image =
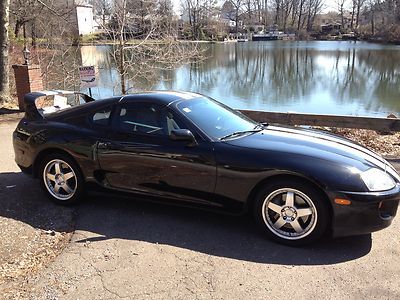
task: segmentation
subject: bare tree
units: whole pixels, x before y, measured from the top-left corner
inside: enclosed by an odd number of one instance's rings
[[[278,25],[280,24],[281,20],[280,15],[281,17],[282,4],[282,0],[272,0],[275,7],[275,16],[274,21],[275,19],[275,24]]]
[[[129,10],[135,6],[134,0],[120,0],[114,4],[113,15],[110,27],[105,28],[109,36],[116,44],[110,53],[117,66],[118,71],[121,78],[121,90],[123,94],[127,93],[130,89],[129,84],[134,78],[144,78],[148,79],[153,76],[157,76],[159,70],[171,69],[200,55],[200,51],[196,43],[181,43],[176,41],[176,26],[171,25],[166,26],[164,17],[164,13],[172,11],[171,3],[164,1],[142,1],[141,7],[142,11],[134,13]],[[132,40],[135,37],[140,39]]]
[[[298,14],[297,31],[299,31],[301,27],[301,25],[303,14],[304,6],[306,1],[304,0],[300,0],[299,3]]]
[[[363,8],[366,2],[366,0],[354,0],[355,4],[355,12],[356,16],[355,21],[356,19],[356,26],[354,27],[358,28],[359,27],[360,15],[361,11]],[[400,5],[400,2],[399,3]]]
[[[344,26],[344,17],[345,7],[344,9],[346,1],[347,0],[336,0],[337,8],[338,6],[338,11],[340,16],[341,22],[341,27],[343,30]]]
[[[201,55],[198,44],[177,43],[177,24],[173,17],[173,9],[171,0],[159,0],[155,1],[147,0],[91,0],[97,14],[103,15],[103,22],[99,22],[108,36],[113,45],[109,47],[110,61],[106,62],[116,66],[121,79],[115,86],[121,87],[122,93],[126,93],[133,84],[134,79],[149,80],[158,77],[160,70],[172,68]],[[15,11],[14,26],[17,20],[16,16],[22,16],[28,29],[34,27],[40,42],[38,50],[32,50],[32,61],[41,65],[46,88],[58,88],[75,89],[79,88],[78,66],[83,64],[79,47],[73,47],[74,33],[73,29],[76,25],[71,17],[71,13],[75,13],[75,2],[67,2],[56,0],[27,0],[37,2],[39,12],[34,20],[25,12],[29,11],[28,2],[20,0],[10,0],[14,2]],[[35,33],[28,31],[28,38],[33,37]]]
[[[350,27],[353,31],[354,27],[354,17],[356,9],[357,4],[357,0],[352,0],[351,13],[351,18]]]
[[[241,11],[244,4],[244,0],[230,0],[234,8],[235,16],[235,32],[238,33],[239,20],[240,14]]]
[[[367,8],[364,14],[365,14],[366,18],[369,19],[371,31],[371,32],[372,37],[375,33],[375,23],[376,11],[378,7],[378,4],[376,0],[369,0],[367,3]]]
[[[79,48],[73,46],[73,42],[76,37],[76,24],[74,24],[71,17],[76,7],[74,3],[55,0],[30,0],[26,1],[18,0],[11,0],[10,8],[10,15],[11,27],[15,29],[16,23],[20,20],[24,34],[26,40],[32,39],[34,45],[36,36],[40,38],[37,49],[31,49],[31,62],[41,66],[45,88],[53,88],[76,89],[78,86],[78,80],[77,71],[80,64],[80,58],[78,54]],[[12,45],[17,49],[20,47],[18,43]],[[13,57],[14,61],[19,61],[18,57]],[[17,31],[21,31],[20,27]]]
[[[294,13],[294,4],[295,4],[294,0],[283,0],[282,3],[282,18],[281,16],[282,21],[282,25],[283,31],[286,31],[287,23],[289,16]]]
[[[308,32],[311,32],[313,29],[315,19],[317,15],[317,14],[321,13],[324,1],[325,0],[308,0],[310,3],[307,14],[307,24],[306,28]]]
[[[8,51],[9,43],[8,33],[9,21],[9,12],[10,0],[1,0],[0,5],[0,35],[1,47],[0,68],[0,104],[2,107],[4,103],[9,100],[9,64],[8,57],[9,49]]]
[[[316,15],[320,13],[322,9],[324,0],[276,0],[266,1],[254,0],[256,9],[262,11],[254,13],[257,15],[263,15],[263,24],[267,26],[269,17],[273,19],[275,25],[285,31],[288,29],[299,31],[303,29],[307,29],[307,31],[312,31],[313,26]]]
[[[204,38],[206,31],[213,31],[213,24],[214,22],[213,17],[216,11],[216,0],[185,0],[181,1],[181,5],[182,17],[188,21],[190,27],[191,33],[191,38],[194,40],[200,40]]]
[[[203,1],[199,0],[184,0],[186,1],[182,1],[182,11],[185,11],[184,15],[188,15],[187,16],[191,30],[192,39],[199,40],[201,36],[201,14]]]
[[[254,1],[255,0],[245,0],[244,4],[245,14],[246,12],[245,20],[246,20],[248,24],[252,24],[254,22],[253,18],[253,14],[254,8],[253,9]]]
[[[102,19],[102,24],[100,24],[104,27],[106,26],[107,18],[107,16],[111,15],[111,13],[112,5],[111,0],[94,0],[93,3],[93,7],[96,14],[100,15]]]
[[[11,16],[14,20],[14,34],[17,38],[20,33],[22,28],[28,23],[34,21],[37,16],[42,12],[43,5],[36,0],[12,0],[10,4],[10,12]]]

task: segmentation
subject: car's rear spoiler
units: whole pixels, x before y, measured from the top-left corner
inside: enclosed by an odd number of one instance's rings
[[[46,113],[48,113],[67,108],[71,106],[67,100],[67,96],[76,95],[80,96],[85,103],[95,101],[92,97],[80,92],[71,91],[55,90],[49,91],[44,91],[28,93],[24,97],[25,110],[25,114],[28,119],[44,119]],[[53,105],[48,106],[38,109],[37,104],[37,100],[42,97],[53,97]]]

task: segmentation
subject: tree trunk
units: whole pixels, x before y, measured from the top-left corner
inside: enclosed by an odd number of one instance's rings
[[[299,14],[298,18],[297,31],[299,31],[301,26],[301,22],[303,15],[303,10],[304,0],[300,0]]]
[[[353,0],[352,5],[351,22],[350,26],[353,31],[354,28],[354,17],[356,4],[357,0]]]
[[[344,28],[344,0],[340,5],[340,11],[339,9],[341,20],[341,30],[345,29]]]
[[[24,23],[19,20],[17,20],[15,24],[14,34],[17,39],[19,35],[19,33],[20,31],[23,24]]]
[[[235,25],[236,37],[236,39],[238,35],[239,15],[239,7],[237,7],[236,10],[235,20],[236,24]]]
[[[375,26],[374,17],[374,13],[372,9],[371,14],[371,29],[372,37],[375,33]]]
[[[264,22],[263,22],[265,27],[264,32],[265,33],[269,30],[267,29],[268,25],[268,0],[264,0]]]
[[[311,17],[312,11],[311,13],[312,7],[312,2],[310,1],[308,6],[307,17],[307,23],[306,27],[308,33],[309,32],[311,31]]]
[[[356,19],[356,28],[358,28],[359,24],[360,14],[361,8],[361,4],[362,6],[361,0],[358,0],[357,3]]]
[[[275,24],[279,26],[279,22],[280,6],[280,1],[277,1],[276,4],[276,9],[275,20]]]
[[[397,22],[400,22],[400,1],[398,0],[397,0],[396,9],[396,16]]]
[[[9,80],[9,58],[8,60],[9,44],[8,32],[9,22],[9,10],[10,0],[0,0],[0,37],[1,45],[0,66],[0,107],[2,107],[6,101],[10,99]]]
[[[32,44],[31,44],[33,48],[36,48],[37,44],[37,38],[36,29],[36,25],[35,20],[33,20],[31,26],[31,32]]]

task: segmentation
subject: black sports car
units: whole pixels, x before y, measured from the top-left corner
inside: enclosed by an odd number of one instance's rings
[[[32,93],[25,96],[26,115],[20,122],[13,135],[16,162],[22,170],[38,178],[48,196],[58,204],[71,204],[78,201],[87,187],[116,192],[131,193],[167,203],[176,203],[234,213],[250,212],[267,235],[277,241],[291,245],[298,245],[313,242],[325,235],[342,236],[369,233],[389,226],[396,213],[400,197],[400,178],[393,167],[381,157],[365,148],[346,139],[319,131],[256,123],[238,112],[212,99],[198,94],[183,92],[155,91],[95,101],[84,94],[84,103],[71,107],[61,98],[63,104],[39,109],[36,100],[53,93]]]

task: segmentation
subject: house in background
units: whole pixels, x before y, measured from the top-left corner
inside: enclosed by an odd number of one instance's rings
[[[91,34],[95,32],[95,28],[94,15],[93,5],[91,5],[89,0],[56,0],[54,4],[57,9],[64,15],[69,15],[69,20],[71,25],[70,32],[71,36],[81,36]]]
[[[341,24],[337,22],[331,22],[333,23],[322,24],[320,27],[322,33],[325,34],[336,34],[340,33],[341,29]]]
[[[225,1],[221,7],[219,18],[220,22],[221,22],[230,28],[231,30],[236,27],[236,13],[235,9],[233,5],[230,1]]]
[[[93,9],[93,5],[90,5],[88,0],[75,0],[75,10],[72,15],[72,20],[76,27],[78,35],[80,36],[84,35],[93,34],[95,31],[95,26]]]
[[[77,0],[76,3],[76,22],[78,29],[78,34],[81,35],[93,34],[95,31],[95,24],[94,19],[93,6],[88,3],[88,1],[82,0]]]
[[[329,12],[324,14],[320,14],[316,16],[315,24],[319,27],[320,31],[324,34],[334,34],[343,33],[351,29],[351,22],[352,18],[351,13],[346,11],[343,15],[343,20],[339,13],[335,12]]]

